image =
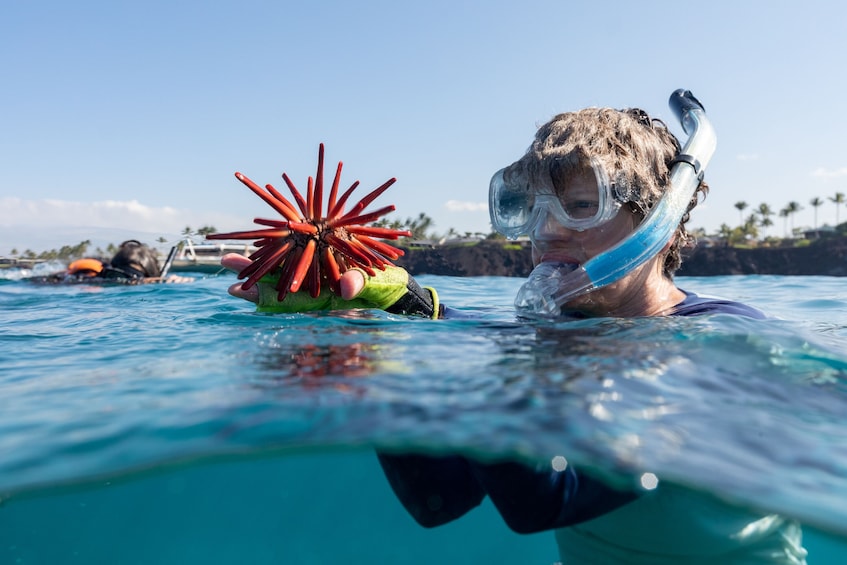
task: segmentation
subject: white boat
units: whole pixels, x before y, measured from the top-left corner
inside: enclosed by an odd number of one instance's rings
[[[169,271],[216,272],[223,270],[220,263],[221,257],[229,253],[236,253],[247,257],[258,249],[250,243],[236,240],[230,241],[206,242],[199,244],[194,243],[189,237],[179,244],[177,252]]]

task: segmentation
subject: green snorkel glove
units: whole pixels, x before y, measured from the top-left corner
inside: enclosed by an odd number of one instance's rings
[[[441,308],[437,293],[434,288],[422,287],[402,268],[387,265],[385,270],[377,270],[373,277],[359,269],[352,269],[362,273],[365,282],[361,291],[352,300],[347,300],[327,290],[323,289],[318,297],[314,298],[307,292],[303,291],[288,294],[282,301],[278,301],[278,292],[275,287],[279,277],[269,275],[262,278],[257,285],[258,293],[257,311],[268,313],[293,313],[328,310],[342,310],[362,308],[372,308],[381,309],[394,314],[420,316],[435,319],[440,318]]]

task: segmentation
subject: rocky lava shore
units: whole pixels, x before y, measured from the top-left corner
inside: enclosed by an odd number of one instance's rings
[[[751,249],[718,246],[712,247],[699,246],[686,254],[682,267],[676,274],[679,276],[758,275],[804,275],[847,276],[847,236],[817,240],[805,247],[766,247]],[[455,276],[503,276],[526,277],[532,269],[531,252],[528,242],[510,242],[485,240],[474,244],[449,244],[426,248],[404,248],[406,254],[394,263],[405,268],[413,275],[428,274]]]

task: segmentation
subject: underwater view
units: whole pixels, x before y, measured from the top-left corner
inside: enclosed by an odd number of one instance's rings
[[[591,319],[554,323],[517,321],[512,304],[523,278],[418,276],[420,284],[437,288],[442,302],[471,314],[466,318],[433,321],[368,310],[303,314],[257,314],[253,305],[226,294],[234,274],[203,275],[191,284],[126,286],[35,285],[23,280],[33,272],[5,268],[0,279],[0,564],[299,563],[556,563],[559,559],[553,532],[522,535],[510,531],[489,501],[451,524],[427,530],[412,520],[392,493],[373,451],[464,455],[484,461],[546,462],[558,456],[614,485],[630,486],[650,477],[729,506],[779,514],[802,522],[808,564],[841,564],[847,557],[847,283],[841,278],[760,276],[677,278],[684,290],[742,301],[768,313],[767,321],[722,315],[671,318]]]

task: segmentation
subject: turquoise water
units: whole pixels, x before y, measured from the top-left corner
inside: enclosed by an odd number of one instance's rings
[[[820,277],[724,277],[679,279],[684,289],[746,301],[775,317],[764,322],[724,316],[681,319],[593,320],[541,327],[515,323],[510,306],[521,279],[420,276],[421,283],[438,287],[444,303],[476,312],[478,320],[425,321],[376,312],[265,316],[226,294],[232,275],[208,276],[191,284],[132,287],[43,287],[16,280],[22,273],[2,271],[0,288],[0,563],[554,563],[558,558],[552,534],[514,535],[488,503],[448,526],[427,530],[416,525],[394,498],[371,451],[374,446],[432,451],[458,450],[479,457],[548,460],[552,453],[606,475],[610,481],[628,481],[649,470],[664,480],[724,498],[728,503],[787,514],[803,521],[810,563],[844,563],[847,547],[847,279]]]

